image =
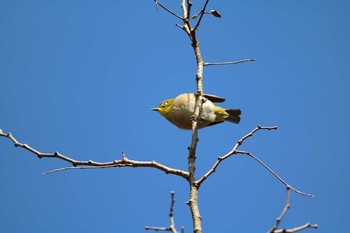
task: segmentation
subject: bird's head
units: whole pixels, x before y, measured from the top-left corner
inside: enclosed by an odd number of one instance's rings
[[[150,110],[155,111],[157,111],[163,116],[166,118],[168,118],[168,114],[169,114],[173,106],[174,99],[169,99],[162,101],[157,108],[153,108]]]

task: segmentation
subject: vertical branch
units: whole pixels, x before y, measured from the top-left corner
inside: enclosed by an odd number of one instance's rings
[[[194,232],[198,233],[202,232],[201,227],[201,218],[198,206],[198,190],[199,186],[196,185],[195,169],[196,169],[195,165],[196,159],[196,151],[198,140],[198,128],[197,121],[202,109],[203,99],[203,62],[202,57],[200,51],[199,43],[196,39],[196,32],[191,29],[192,44],[197,62],[197,68],[196,79],[197,87],[196,100],[195,111],[193,115],[192,122],[192,138],[191,145],[189,149],[188,165],[190,188],[190,199],[189,204],[191,209],[192,215],[194,222]]]
[[[189,0],[181,0],[181,4],[182,12],[183,16],[179,16],[168,9],[166,9],[167,11],[178,18],[182,19],[183,25],[175,24],[179,27],[184,30],[191,40],[191,44],[194,52],[197,64],[196,80],[197,90],[195,96],[195,107],[194,112],[192,116],[192,137],[191,144],[188,149],[189,150],[188,159],[188,173],[189,175],[187,179],[189,181],[190,191],[190,198],[187,203],[190,207],[191,212],[193,221],[193,229],[194,233],[202,233],[201,218],[198,206],[198,190],[200,185],[198,185],[195,174],[196,168],[196,151],[198,140],[198,119],[201,113],[202,107],[204,100],[203,93],[204,95],[203,86],[203,72],[204,64],[201,53],[200,48],[200,44],[198,40],[196,34],[202,20],[206,8],[208,4],[209,0],[206,0],[202,8],[199,19],[194,28],[191,25],[191,20],[190,15],[192,4]],[[159,5],[162,7],[157,0],[153,0]]]
[[[145,226],[145,230],[163,231],[168,231],[173,233],[177,233],[176,226],[175,228],[174,212],[174,208],[175,200],[174,195],[175,197],[175,193],[173,190],[171,193],[171,202],[169,214],[170,224],[168,227],[159,227],[149,226]],[[182,233],[184,232],[184,227],[182,227],[181,230]]]
[[[171,202],[169,215],[170,221],[170,228],[173,233],[177,233],[175,226],[174,213],[174,208],[175,200],[174,195],[175,195],[173,191],[171,193]]]
[[[286,202],[282,212],[281,212],[280,216],[276,219],[276,223],[275,224],[272,228],[268,233],[271,233],[276,232],[274,231],[278,229],[280,223],[286,214],[290,207],[290,189],[291,188],[287,187],[287,191]]]
[[[181,4],[183,15],[183,24],[182,29],[186,32],[190,39],[194,52],[197,63],[196,82],[197,86],[196,99],[195,110],[192,117],[192,137],[191,144],[189,148],[188,163],[188,167],[189,177],[188,179],[190,187],[190,198],[187,204],[190,206],[193,222],[193,233],[202,233],[201,218],[198,206],[198,188],[199,188],[196,184],[196,179],[195,175],[196,167],[196,151],[198,139],[198,118],[200,114],[203,102],[203,82],[202,84],[204,62],[203,61],[200,50],[199,43],[196,37],[196,30],[193,29],[190,22],[190,12],[192,4],[189,0],[182,0]]]

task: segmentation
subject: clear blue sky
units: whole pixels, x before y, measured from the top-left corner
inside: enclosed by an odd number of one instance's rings
[[[182,93],[195,91],[195,61],[189,41],[184,32],[175,26],[179,21],[159,8],[157,12],[153,1],[32,0],[1,0],[0,5],[0,128],[42,152],[57,152],[81,160],[109,161],[120,158],[123,150],[130,159],[143,160],[154,160],[175,168],[186,169],[187,151],[191,136],[190,131],[179,130],[150,109],[162,100]],[[256,62],[230,66],[207,67],[204,72],[204,91],[227,98],[222,107],[242,108],[242,122],[238,125],[227,123],[201,130],[198,148],[198,177],[204,174],[219,156],[229,151],[236,141],[258,125],[279,126],[278,131],[261,131],[247,141],[241,148],[259,157],[289,183],[299,189],[317,195],[313,199],[292,193],[291,208],[281,226],[294,227],[309,222],[319,224],[319,230],[310,229],[304,232],[346,232],[350,209],[349,103],[350,3],[344,0],[276,1],[219,1],[211,0],[208,8],[220,11],[223,18],[205,17],[198,35],[205,61],[229,61],[256,57]],[[67,171],[44,176],[43,172],[70,165],[55,159],[38,159],[34,155],[12,145],[8,139],[0,137],[0,231],[8,233],[121,232],[142,232],[145,225],[167,226],[170,191],[176,191],[175,221],[178,227],[184,225],[187,233],[192,231],[189,208],[184,204],[188,199],[188,184],[179,178],[153,169],[137,169],[127,168]],[[240,155],[229,159],[201,186],[199,199],[204,232],[266,232],[273,225],[285,202],[285,187],[251,158]],[[181,14],[178,1],[164,0],[163,3]]]

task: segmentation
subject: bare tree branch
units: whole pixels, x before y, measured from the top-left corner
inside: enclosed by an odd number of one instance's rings
[[[201,22],[205,11],[208,3],[209,1],[210,0],[206,0],[206,1],[201,11],[200,16],[197,22],[197,23],[194,28],[193,31],[197,31]]]
[[[184,20],[182,19],[184,18],[179,15],[175,13],[163,5],[157,0],[154,0],[154,1],[156,4],[157,7],[158,5],[165,10],[174,16],[182,20]]]
[[[237,142],[233,148],[233,149],[223,156],[219,157],[210,170],[197,181],[196,184],[199,187],[209,176],[215,172],[220,163],[231,156],[236,153],[237,148],[248,138],[253,136],[257,131],[262,130],[276,130],[277,128],[277,126],[269,127],[257,126],[256,128],[251,131],[251,132],[244,136],[239,140]]]
[[[204,95],[202,79],[204,66],[219,65],[229,65],[247,62],[256,61],[255,59],[247,59],[235,61],[223,62],[203,62],[199,44],[196,33],[202,21],[204,14],[211,14],[216,17],[220,18],[221,14],[217,10],[205,11],[210,0],[206,0],[200,12],[192,17],[192,19],[199,18],[194,28],[191,25],[190,17],[192,4],[189,0],[181,0],[181,5],[183,17],[163,5],[158,0],[154,0],[157,10],[159,6],[170,14],[183,21],[183,26],[176,24],[176,26],[184,30],[190,38],[196,59],[197,65],[196,81],[197,85],[196,101],[195,110],[192,117],[192,139],[188,154],[188,171],[181,170],[168,167],[155,161],[143,161],[131,160],[126,157],[125,153],[122,153],[122,159],[108,162],[96,162],[91,160],[85,161],[80,161],[61,154],[59,152],[49,153],[42,153],[28,145],[19,142],[9,133],[5,134],[0,128],[0,136],[7,137],[14,143],[15,147],[20,147],[36,155],[40,158],[57,158],[71,163],[72,167],[67,167],[56,169],[43,174],[46,174],[68,170],[81,169],[90,169],[120,167],[150,167],[155,168],[169,174],[177,175],[185,179],[189,182],[190,190],[190,200],[186,203],[190,206],[193,222],[193,231],[196,233],[202,233],[201,218],[198,206],[198,192],[199,188],[204,181],[215,172],[218,166],[225,160],[235,154],[244,154],[250,156],[258,162],[282,183],[287,187],[287,195],[285,207],[280,215],[277,219],[275,224],[269,232],[270,233],[296,232],[308,228],[317,228],[317,224],[313,225],[309,223],[292,229],[278,229],[280,223],[286,214],[290,206],[290,189],[301,195],[313,197],[315,195],[302,192],[292,187],[279,176],[258,158],[249,152],[245,151],[237,150],[247,138],[252,137],[258,130],[274,130],[278,127],[266,127],[258,126],[252,131],[238,140],[232,150],[223,156],[218,158],[210,170],[197,181],[195,176],[196,166],[196,151],[198,139],[198,118],[201,112],[203,103],[205,99]],[[169,231],[173,233],[177,233],[175,226],[174,213],[174,207],[175,201],[174,196],[174,192],[171,192],[171,201],[169,214],[170,224],[168,227],[158,227],[146,226],[145,230],[164,231]],[[184,233],[184,228],[180,231]]]
[[[174,233],[176,233],[175,223],[174,216],[174,207],[175,201],[174,196],[174,192],[171,192],[171,203],[169,215],[170,221],[170,227]]]
[[[177,233],[175,225],[174,214],[174,209],[175,199],[174,197],[175,193],[173,190],[171,193],[171,202],[169,214],[170,224],[168,227],[159,227],[149,226],[145,226],[145,230],[163,231],[169,231],[173,233]],[[181,231],[182,232],[184,232],[184,228],[182,226]]]
[[[199,15],[204,14],[210,14],[218,18],[221,18],[221,14],[216,10],[212,10],[208,12],[203,12],[203,10],[200,11],[200,12],[196,14],[191,17],[193,20],[197,18]]]
[[[299,190],[295,188],[290,185],[285,181],[270,168],[258,158],[251,153],[246,151],[240,151],[236,150],[235,153],[238,154],[244,154],[249,156],[256,160],[259,163],[266,169],[282,183],[288,188],[289,188],[295,192],[301,195],[310,197],[314,197],[314,194],[310,194],[300,191]]]
[[[202,81],[203,77],[203,66],[204,68],[202,57],[200,50],[199,42],[197,41],[196,32],[198,28],[201,19],[198,21],[196,30],[193,29],[190,22],[190,12],[192,4],[189,0],[181,0],[181,6],[183,13],[183,20],[184,26],[176,25],[183,29],[190,38],[192,47],[194,52],[197,64],[196,82],[197,86],[196,100],[194,112],[191,118],[192,120],[192,135],[191,144],[188,148],[188,169],[189,175],[188,180],[190,188],[190,198],[187,203],[189,206],[191,211],[193,222],[193,233],[202,233],[201,218],[198,206],[198,188],[195,184],[196,180],[195,174],[196,168],[196,151],[198,139],[198,118],[200,115],[204,101],[203,92],[203,85]],[[207,0],[203,8],[204,10],[209,0]]]
[[[276,223],[275,224],[272,228],[268,233],[271,233],[276,232],[274,231],[278,229],[280,223],[289,209],[290,207],[290,189],[288,186],[286,189],[287,196],[286,197],[286,202],[282,212],[281,212],[280,216],[276,219]]]
[[[188,20],[190,19],[191,9],[193,4],[189,1],[191,0],[186,0],[187,5],[186,14],[186,16],[184,13],[184,17],[187,21]],[[184,4],[184,1],[182,0],[182,4]]]
[[[55,170],[44,173],[45,174],[67,170],[78,169],[106,168],[115,167],[149,167],[159,169],[167,174],[171,174],[179,176],[188,179],[189,173],[185,171],[178,169],[174,169],[166,166],[155,161],[141,161],[131,160],[126,157],[124,152],[122,155],[124,157],[120,160],[116,160],[108,162],[96,162],[91,160],[85,161],[81,161],[73,159],[67,156],[65,156],[58,152],[50,153],[42,153],[26,144],[21,143],[10,133],[4,133],[0,128],[0,136],[8,138],[13,142],[15,147],[20,147],[38,156],[38,158],[57,158],[71,163],[73,167],[60,168]]]
[[[300,231],[308,228],[312,228],[317,229],[318,227],[318,225],[317,224],[313,224],[307,223],[301,226],[290,229],[282,229],[274,231],[273,233],[292,233]]]
[[[219,65],[228,65],[237,64],[241,63],[248,62],[256,61],[256,59],[245,59],[241,60],[228,62],[206,62],[205,61],[204,66]]]
[[[250,152],[237,150],[247,138],[251,137],[259,130],[273,130],[277,129],[277,126],[270,127],[266,127],[258,126],[255,129],[243,137],[239,140],[237,142],[233,148],[233,149],[223,156],[222,157],[218,157],[218,159],[214,164],[211,169],[196,182],[196,185],[199,187],[210,175],[214,173],[221,162],[235,154],[245,154],[251,157],[257,161],[281,182],[287,187],[291,189],[297,193],[305,196],[314,197],[314,196],[315,195],[302,192],[295,188],[290,185],[286,182],[279,176],[270,168],[258,158],[251,153]]]
[[[183,21],[184,25],[182,26],[181,26],[177,24],[176,25],[184,30],[191,40],[192,42],[193,40],[192,35],[191,30],[192,32],[192,28],[189,17],[190,17],[189,15],[191,10],[192,4],[189,0],[181,0],[181,7],[183,14]]]
[[[286,198],[286,202],[284,207],[280,215],[276,220],[276,222],[274,226],[267,232],[270,233],[291,233],[295,232],[308,228],[318,228],[318,226],[317,224],[313,224],[307,223],[301,226],[295,228],[289,229],[278,229],[280,222],[282,221],[290,207],[290,192],[291,188],[287,186],[286,191],[287,195]]]

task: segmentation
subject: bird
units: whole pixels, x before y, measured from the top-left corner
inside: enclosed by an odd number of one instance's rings
[[[150,109],[159,112],[163,117],[176,126],[181,129],[190,130],[192,129],[192,118],[194,113],[196,102],[196,94],[192,93],[183,93],[172,99],[167,99],[161,102],[158,107]],[[225,109],[214,104],[214,102],[223,102],[226,100],[224,98],[213,95],[208,94],[204,94],[203,97],[205,98],[200,115],[197,119],[198,129],[218,124],[227,121],[237,124],[240,122],[241,109]]]

